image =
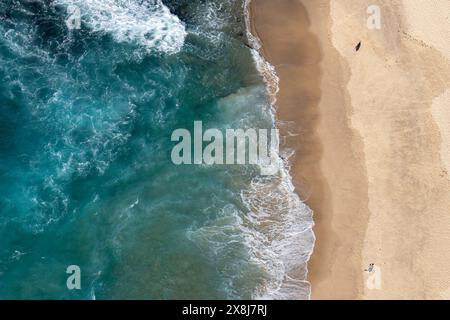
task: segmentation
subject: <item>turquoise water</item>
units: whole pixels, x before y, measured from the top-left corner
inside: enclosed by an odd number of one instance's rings
[[[295,194],[285,169],[275,176],[262,177],[254,166],[175,166],[169,157],[175,143],[170,141],[171,133],[178,128],[192,129],[195,120],[201,120],[207,128],[271,128],[275,126],[270,98],[264,81],[255,63],[256,52],[247,47],[244,2],[228,0],[214,1],[68,0],[46,1],[5,0],[0,3],[0,213],[0,299],[195,299],[308,298],[310,285],[305,281],[306,265],[313,243],[311,213]],[[81,270],[81,290],[68,290],[66,267],[77,264]],[[65,23],[68,5],[77,5],[81,13],[81,29],[69,30]]]

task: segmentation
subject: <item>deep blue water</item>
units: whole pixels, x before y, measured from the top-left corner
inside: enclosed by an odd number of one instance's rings
[[[251,51],[247,45],[243,3],[239,1],[151,1],[129,0],[67,0],[49,1],[3,0],[0,5],[0,172],[0,298],[39,299],[136,299],[207,298],[308,297],[309,285],[303,281],[306,261],[311,249],[312,240],[310,211],[295,197],[287,176],[261,177],[255,166],[175,166],[171,161],[171,133],[178,128],[192,129],[194,120],[201,120],[206,128],[271,128],[275,125],[263,79],[255,66]],[[78,5],[81,13],[81,29],[69,30],[66,25],[67,5]],[[77,264],[81,270],[81,290],[68,290],[66,267]]]

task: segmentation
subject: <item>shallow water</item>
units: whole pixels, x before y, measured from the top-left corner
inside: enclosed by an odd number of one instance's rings
[[[273,177],[261,177],[256,166],[175,166],[171,161],[171,133],[178,128],[192,129],[195,120],[201,120],[207,128],[273,128],[275,123],[265,83],[254,62],[254,54],[245,44],[245,21],[243,3],[236,1],[210,1],[68,0],[46,1],[5,0],[0,3],[0,134],[0,298],[97,299],[126,298],[141,299],[308,298],[310,285],[303,281],[313,242],[311,212],[296,196],[286,170]],[[69,4],[80,7],[82,21],[80,30],[69,30],[65,23]],[[68,290],[66,269],[70,264],[81,267],[81,290]]]

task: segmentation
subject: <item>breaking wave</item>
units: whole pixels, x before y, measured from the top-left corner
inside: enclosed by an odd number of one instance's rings
[[[140,45],[150,51],[158,51],[168,53],[176,53],[180,51],[184,43],[185,38],[187,34],[185,27],[178,17],[170,12],[169,8],[164,5],[161,0],[144,1],[134,0],[57,0],[57,4],[69,6],[74,6],[79,7],[82,21],[94,32],[106,33],[111,35],[115,41],[136,44]]]

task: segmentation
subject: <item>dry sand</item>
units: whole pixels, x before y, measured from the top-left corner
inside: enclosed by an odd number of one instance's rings
[[[316,247],[309,265],[313,299],[415,299],[450,298],[450,18],[450,2],[445,0],[332,0],[252,0],[251,8],[253,29],[263,43],[262,52],[275,67],[280,79],[277,110],[282,135],[294,132],[299,135],[285,139],[283,146],[296,149],[292,172],[297,190],[315,212]],[[381,30],[368,30],[366,22],[369,14],[365,11],[371,4],[381,7]],[[369,289],[366,285],[366,278],[375,276],[364,271],[371,262],[379,267],[376,272],[381,278],[381,289]],[[361,41],[361,48],[357,53],[354,46]]]

